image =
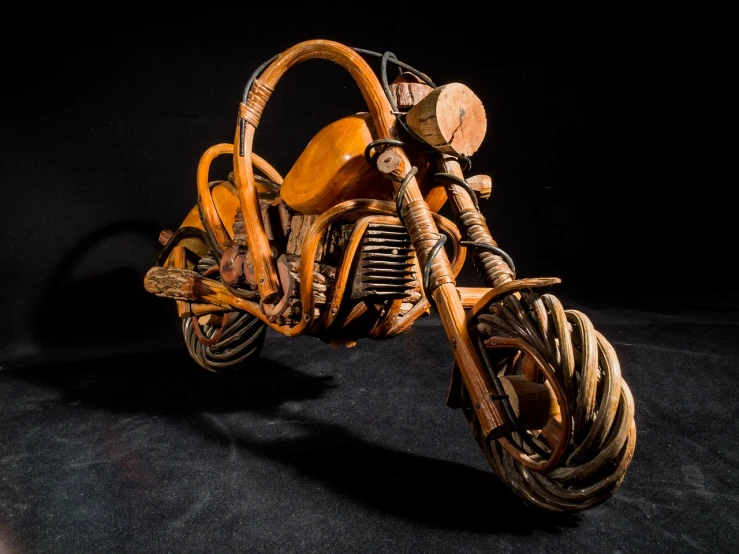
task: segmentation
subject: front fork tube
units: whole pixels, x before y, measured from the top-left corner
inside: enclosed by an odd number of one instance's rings
[[[508,431],[509,423],[497,396],[492,379],[481,361],[467,327],[467,318],[445,250],[441,247],[430,262],[431,268],[425,293],[432,298],[443,324],[455,358],[479,421],[483,438],[499,438]],[[431,252],[441,237],[433,219],[432,213],[422,196],[416,180],[413,176],[405,187],[400,216],[407,228],[421,267],[425,268]],[[470,197],[457,194],[448,187],[448,195],[454,210],[463,213],[466,209],[464,197],[471,203]]]
[[[485,245],[497,246],[485,222],[484,218],[476,206],[467,190],[451,181],[445,179],[444,184],[453,214],[463,240]],[[483,247],[472,247],[470,251],[470,256],[481,277],[489,288],[496,288],[506,284],[514,279],[514,273],[510,266],[499,256]],[[457,159],[448,155],[440,154],[437,160],[439,170],[443,173],[449,174],[464,180],[463,172]]]

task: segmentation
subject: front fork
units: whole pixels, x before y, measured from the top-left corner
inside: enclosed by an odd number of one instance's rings
[[[400,218],[406,225],[422,269],[429,266],[428,279],[424,285],[426,294],[433,302],[444,326],[458,368],[481,427],[483,438],[498,438],[509,430],[509,422],[491,376],[480,357],[468,329],[466,313],[459,294],[449,260],[444,249],[438,247],[441,236],[434,222],[432,213],[425,201],[413,174],[409,173],[410,166],[406,157],[399,148],[393,148],[403,161],[394,173],[396,178],[404,176],[397,188],[402,197],[398,201]],[[468,190],[451,179],[445,179],[444,185],[462,237],[477,244],[496,245]],[[514,279],[511,268],[496,254],[484,248],[474,248],[471,252],[473,261],[488,286],[494,288],[504,285]],[[462,171],[457,159],[439,154],[438,164],[441,172],[462,179]]]

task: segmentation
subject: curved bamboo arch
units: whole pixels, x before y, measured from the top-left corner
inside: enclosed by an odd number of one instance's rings
[[[392,108],[375,73],[363,57],[354,50],[340,43],[328,40],[309,40],[297,44],[280,54],[261,74],[256,80],[271,91],[275,88],[279,81],[290,68],[310,59],[325,59],[336,63],[348,71],[357,85],[366,103],[380,138],[392,138],[391,133],[395,126],[395,117],[392,113]]]
[[[396,118],[380,82],[372,69],[363,57],[351,48],[334,41],[319,39],[301,42],[282,52],[255,78],[245,104],[240,102],[238,123],[235,133],[233,158],[234,172],[239,200],[245,220],[248,247],[251,252],[260,296],[266,304],[272,303],[282,292],[274,261],[270,255],[269,243],[264,229],[259,206],[251,160],[254,135],[264,108],[278,82],[290,68],[310,59],[324,59],[336,63],[348,71],[359,88],[374,122],[378,138],[394,138]],[[415,177],[411,177],[405,195],[406,203],[424,200]],[[402,160],[400,168],[403,172],[410,167],[410,162],[402,149],[395,147]]]
[[[197,170],[197,191],[203,210],[203,215],[206,219],[216,238],[222,246],[229,240],[229,234],[223,226],[210,192],[209,181],[209,174],[211,165],[214,159],[221,155],[233,155],[235,145],[227,143],[221,143],[212,146],[205,151],[200,159]],[[282,176],[265,160],[253,152],[251,158],[253,164],[270,179],[280,185],[283,180]]]

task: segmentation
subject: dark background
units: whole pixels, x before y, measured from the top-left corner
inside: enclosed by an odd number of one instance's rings
[[[159,252],[158,231],[176,227],[195,202],[195,172],[200,155],[213,143],[232,142],[237,107],[244,84],[254,69],[271,56],[301,40],[325,38],[380,52],[388,50],[442,84],[459,80],[472,88],[485,104],[489,127],[484,144],[473,157],[473,172],[491,175],[495,182],[493,197],[482,205],[495,239],[516,261],[519,276],[559,276],[564,280],[559,293],[583,305],[671,311],[698,308],[721,309],[733,294],[726,238],[730,217],[729,184],[713,169],[720,156],[704,126],[715,121],[717,95],[722,93],[713,76],[716,53],[705,42],[710,31],[696,14],[620,10],[579,12],[525,10],[518,13],[470,6],[425,17],[397,8],[358,5],[297,11],[261,9],[210,12],[203,16],[185,11],[158,21],[151,12],[120,12],[113,18],[15,21],[29,30],[25,41],[8,39],[2,142],[4,206],[0,227],[5,252],[0,273],[4,317],[0,318],[0,354],[6,361],[38,355],[140,350],[178,339],[169,302],[145,294],[140,280]],[[256,135],[255,150],[285,175],[310,138],[325,124],[365,107],[347,72],[330,62],[315,60],[289,71],[271,98]],[[228,174],[227,158],[214,164],[214,179]],[[467,268],[459,280],[464,284],[477,284],[477,277]]]
[[[134,7],[117,4],[79,13],[68,7],[17,6],[5,22],[0,145],[3,200],[0,221],[0,548],[12,552],[488,552],[733,552],[739,536],[737,334],[738,301],[733,274],[734,174],[721,166],[733,159],[728,87],[733,71],[721,12],[618,6],[505,10],[481,4],[328,4],[275,6],[197,5],[160,13],[156,4]],[[494,177],[493,197],[481,205],[494,236],[516,262],[519,277],[561,276],[556,292],[567,308],[582,309],[615,348],[636,403],[637,448],[623,485],[608,503],[583,513],[559,518],[528,508],[496,480],[461,415],[443,405],[453,356],[437,316],[421,319],[404,335],[388,342],[364,340],[352,349],[334,349],[311,337],[286,338],[269,332],[262,356],[249,371],[230,378],[207,373],[191,362],[184,348],[173,302],[146,294],[141,279],[157,258],[159,230],[176,228],[196,201],[195,172],[200,155],[212,144],[232,141],[238,103],[249,75],[265,60],[300,41],[319,38],[395,55],[441,83],[464,82],[482,99],[489,120],[486,140],[473,158],[473,171]],[[334,120],[365,108],[347,72],[319,59],[290,70],[273,94],[256,134],[255,150],[285,175],[315,132]],[[480,284],[468,267],[458,279],[463,286]],[[226,177],[228,159],[214,163],[213,178]]]

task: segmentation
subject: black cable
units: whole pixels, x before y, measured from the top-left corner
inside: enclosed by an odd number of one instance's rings
[[[243,91],[242,98],[242,102],[246,104],[250,90],[254,82],[258,77],[273,61],[279,57],[279,54],[273,56],[261,64],[251,75]],[[419,78],[430,87],[436,88],[435,83],[426,75],[409,65],[398,60],[395,56],[390,53],[393,57],[384,61],[385,65],[389,61],[402,68],[410,72]],[[242,158],[244,155],[245,120],[241,117],[239,122],[240,130],[240,142],[239,153]],[[356,52],[361,54],[384,58],[387,53],[383,54],[369,50],[356,48],[351,48]],[[391,105],[395,106],[394,111],[397,111],[397,107],[391,99]],[[386,96],[389,92],[389,88],[385,88]],[[404,122],[401,124],[406,127]]]
[[[476,193],[471,187],[467,181],[455,175],[448,173],[438,173],[434,175],[438,179],[445,179],[451,181],[460,186],[464,188],[468,193],[474,204],[477,211],[480,212],[479,204]]]
[[[248,95],[254,82],[258,77],[264,69],[280,56],[278,54],[273,56],[269,59],[264,62],[253,72],[248,81],[244,89],[242,97],[242,103],[246,104],[248,97]]]
[[[421,79],[426,84],[432,88],[438,88],[428,76],[409,65],[397,59],[393,54],[393,58],[387,60],[410,72]],[[385,55],[382,53],[376,52],[369,50],[357,48],[351,48],[358,53],[381,58]]]
[[[417,172],[417,167],[413,165],[411,169],[407,174],[399,187],[396,197],[396,211],[398,215],[402,220],[402,213],[401,215],[402,206],[402,202],[405,191],[411,179]]]
[[[424,266],[422,278],[424,291],[428,288],[431,266],[434,259],[444,245],[447,239],[446,235],[440,234],[440,237],[436,244],[431,248]],[[417,166],[412,166],[409,172],[407,173],[398,189],[396,197],[396,211],[399,217],[402,221],[402,204],[406,188],[418,170]]]
[[[516,276],[516,271],[515,266],[511,257],[503,250],[498,247],[491,244],[487,243],[468,241],[460,241],[460,244],[464,246],[484,249],[492,252],[497,255],[501,257],[510,268],[513,274],[514,280]]]
[[[428,257],[423,270],[423,281],[424,291],[428,288],[428,283],[430,276],[431,266],[434,259],[444,245],[447,239],[446,235],[440,233],[440,237],[436,244],[434,245],[429,253]]]
[[[274,60],[278,58],[279,54],[277,54],[264,62],[252,73],[244,89],[242,97],[242,103],[246,104],[248,97],[248,95],[254,82],[265,68],[271,64]],[[246,123],[244,118],[239,118],[240,136],[239,153],[240,157],[244,157],[245,153],[244,148],[244,143]]]
[[[366,160],[369,165],[374,166],[374,159],[371,154],[372,150],[378,146],[382,145],[387,146],[405,146],[405,143],[402,141],[394,139],[378,139],[373,141],[368,144],[364,151],[364,156]]]
[[[405,121],[404,115],[399,112],[397,104],[390,88],[387,73],[387,65],[388,61],[397,62],[397,58],[392,52],[386,51],[381,55],[381,66],[380,75],[381,85],[390,104],[392,112],[396,115],[396,119],[409,136],[422,145],[431,150],[438,150],[427,142],[410,128]]]

